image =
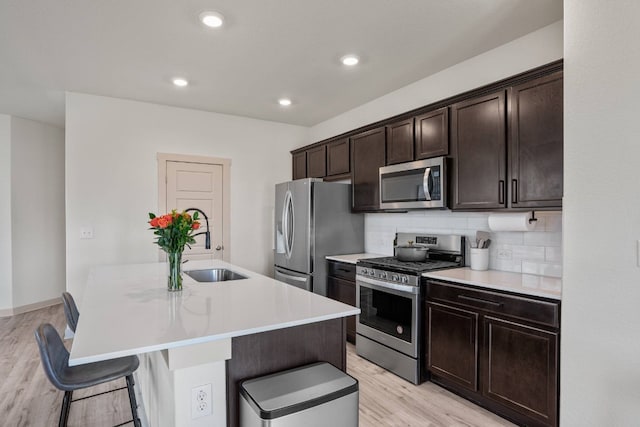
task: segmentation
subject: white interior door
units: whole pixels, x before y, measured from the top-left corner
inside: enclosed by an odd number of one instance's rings
[[[223,169],[222,165],[196,163],[173,161],[168,161],[166,171],[166,193],[167,212],[175,209],[180,212],[189,208],[197,208],[205,212],[208,218],[211,237],[211,247],[208,251],[205,247],[205,234],[197,236],[195,245],[191,245],[191,249],[185,248],[182,260],[213,259],[223,259]],[[206,221],[200,213],[201,232],[206,232]]]

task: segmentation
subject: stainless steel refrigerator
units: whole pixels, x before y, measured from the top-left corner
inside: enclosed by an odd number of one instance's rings
[[[274,277],[278,280],[326,296],[327,262],[325,256],[330,255],[360,253],[364,251],[364,214],[351,214],[351,184],[323,182],[317,179],[308,178],[277,184],[275,194],[275,245],[274,262],[275,266]]]

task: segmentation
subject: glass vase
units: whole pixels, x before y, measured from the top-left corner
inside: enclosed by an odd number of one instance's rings
[[[182,281],[183,281],[181,268],[182,264],[182,251],[177,252],[167,252],[168,270],[168,280],[167,285],[170,292],[182,290]]]

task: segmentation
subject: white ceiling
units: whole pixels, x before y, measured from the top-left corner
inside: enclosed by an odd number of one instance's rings
[[[53,124],[64,127],[64,90],[124,98],[310,126],[563,18],[561,0],[177,0],[0,0],[0,112]],[[217,10],[227,18],[225,28],[214,30],[203,27],[197,19],[199,11]],[[361,55],[361,65],[347,70],[338,60],[345,52]],[[176,75],[184,76],[192,82],[187,88],[178,89],[169,82]],[[277,98],[289,96],[294,104],[286,109],[277,105]]]

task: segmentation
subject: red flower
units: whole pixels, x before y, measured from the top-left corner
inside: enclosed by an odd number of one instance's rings
[[[153,227],[158,227],[158,223],[160,218],[158,217],[156,217],[149,221],[150,226]]]
[[[159,228],[163,229],[169,227],[167,226],[171,225],[171,220],[169,217],[168,219],[166,215],[164,216],[159,218],[158,223]]]
[[[200,225],[200,223],[196,221],[194,222],[193,222],[191,227],[195,230],[199,229]]]

